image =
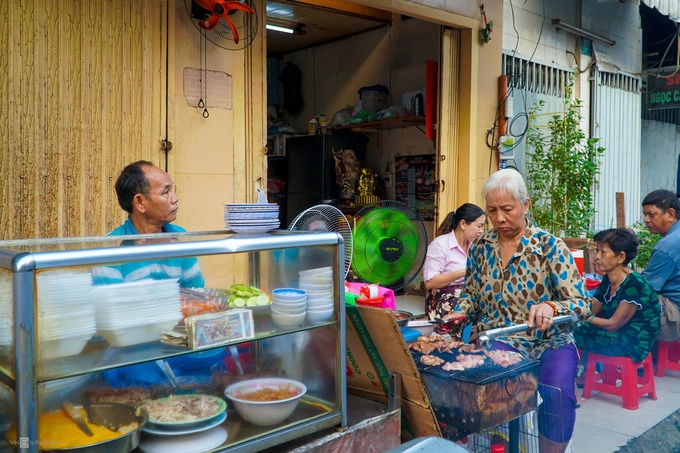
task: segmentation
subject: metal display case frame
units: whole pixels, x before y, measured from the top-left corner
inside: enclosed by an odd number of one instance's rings
[[[344,276],[344,246],[342,237],[335,233],[294,232],[279,230],[257,235],[240,235],[225,231],[148,235],[93,237],[0,241],[0,269],[11,272],[13,309],[13,346],[14,376],[0,369],[0,382],[15,392],[17,439],[30,440],[19,444],[18,451],[38,452],[38,434],[39,396],[38,388],[41,383],[68,377],[68,372],[49,372],[47,376],[39,376],[37,360],[37,315],[36,274],[42,271],[125,262],[186,257],[198,257],[248,253],[248,273],[257,272],[259,254],[294,248],[331,250],[334,288],[335,319],[329,323],[318,325],[308,325],[288,331],[269,332],[253,340],[237,341],[207,349],[212,349],[251,341],[257,343],[272,337],[284,336],[297,332],[328,328],[335,332],[334,402],[328,411],[280,428],[261,427],[261,433],[231,445],[227,443],[218,451],[255,451],[271,447],[334,426],[346,426],[345,341]],[[127,363],[114,363],[108,368],[113,369],[133,363],[142,363],[165,358],[160,347],[158,355],[152,353],[145,358]],[[131,243],[139,239],[178,238],[174,242],[137,245]],[[72,375],[88,374],[87,370],[79,370]],[[196,351],[187,350],[176,355],[189,354]]]

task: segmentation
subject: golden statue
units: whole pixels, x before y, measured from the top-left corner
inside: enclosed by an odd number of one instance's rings
[[[374,170],[367,168],[362,168],[361,173],[359,178],[358,189],[359,194],[356,198],[356,205],[367,205],[379,201],[378,197],[375,195],[377,187],[377,176]]]

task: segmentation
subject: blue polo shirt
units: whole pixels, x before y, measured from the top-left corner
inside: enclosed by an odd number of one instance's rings
[[[657,294],[662,295],[671,300],[676,304],[680,306],[680,221],[676,221],[671,227],[666,235],[657,243],[652,252],[650,260],[646,268],[642,273]]]
[[[92,270],[94,284],[110,284],[135,281],[145,279],[177,279],[181,288],[193,288],[204,287],[204,281],[197,258],[193,257],[183,257],[158,260],[128,262],[113,266],[97,267]],[[138,234],[129,216],[125,223],[110,232],[107,236],[131,235]],[[162,232],[186,232],[186,230],[178,226],[168,223],[162,227]]]

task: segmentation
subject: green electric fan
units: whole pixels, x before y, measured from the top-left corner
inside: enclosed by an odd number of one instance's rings
[[[402,203],[395,201],[385,200],[367,206],[358,211],[354,218],[354,249],[351,268],[360,280],[390,288],[397,291],[402,289],[417,276],[425,260],[428,241],[426,230],[418,215],[414,210]]]

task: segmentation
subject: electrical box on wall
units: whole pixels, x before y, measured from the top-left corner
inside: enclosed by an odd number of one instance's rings
[[[514,160],[514,150],[516,143],[516,138],[513,136],[501,136],[499,139],[499,164],[500,168],[506,168],[508,160]]]

